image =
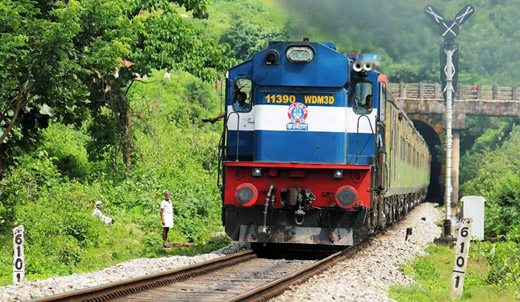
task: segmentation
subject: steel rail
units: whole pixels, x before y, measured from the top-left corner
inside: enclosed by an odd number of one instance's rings
[[[385,229],[379,230],[371,234],[365,239],[358,243],[343,250],[333,254],[327,257],[284,277],[280,278],[269,283],[234,297],[225,302],[262,301],[267,301],[284,293],[289,287],[303,283],[313,276],[314,276],[323,272],[337,263],[345,259],[350,258],[359,251],[366,248],[370,245],[372,240],[382,235],[387,231],[395,228],[398,224],[388,225]],[[407,212],[401,216],[398,222],[401,222],[409,212]]]
[[[75,301],[105,301],[116,298],[172,283],[196,276],[203,275],[213,271],[255,258],[257,257],[251,250],[246,251],[223,257],[221,257],[196,264],[164,272],[102,285],[90,288],[46,297],[32,300],[32,302],[46,302],[50,301],[54,302]]]
[[[343,260],[352,256],[361,249],[365,248],[368,244],[368,240],[365,240],[359,244],[350,247],[344,250],[331,255],[291,274],[254,289],[230,299],[226,302],[249,301],[266,301],[280,295],[291,286],[303,283],[311,277],[320,273],[321,273],[338,262]]]

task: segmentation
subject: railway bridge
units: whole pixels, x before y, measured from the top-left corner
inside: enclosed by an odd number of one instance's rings
[[[431,182],[429,189],[429,200],[436,201],[443,203],[444,181],[445,170],[444,166],[445,122],[445,111],[444,100],[440,84],[412,83],[396,83],[390,85],[393,96],[413,121],[416,127],[426,140],[432,155]],[[459,85],[454,97],[453,112],[453,168],[452,172],[453,180],[453,194],[452,199],[454,203],[458,203],[460,143],[459,132],[466,128],[466,119],[468,115],[515,117],[520,115],[520,87],[509,87],[474,85]]]

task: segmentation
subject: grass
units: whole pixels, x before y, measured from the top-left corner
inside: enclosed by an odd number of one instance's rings
[[[398,301],[430,302],[431,301],[452,301],[449,295],[451,283],[451,279],[455,256],[453,250],[442,246],[433,245],[426,250],[428,255],[416,259],[413,263],[403,266],[403,272],[407,275],[411,276],[417,283],[411,286],[395,286],[390,289],[389,296]],[[486,279],[487,272],[489,271],[489,266],[485,258],[480,256],[477,245],[472,247],[468,263],[467,272],[465,277],[462,301],[488,302],[489,301],[518,301],[514,296],[512,290],[495,285],[489,284]]]

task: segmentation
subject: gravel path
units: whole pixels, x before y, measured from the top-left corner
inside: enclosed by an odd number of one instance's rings
[[[395,301],[387,297],[388,288],[393,285],[407,285],[415,283],[412,279],[404,275],[399,269],[401,265],[412,260],[417,256],[424,254],[423,248],[441,235],[441,229],[433,223],[442,219],[442,213],[435,209],[429,202],[418,206],[397,226],[388,231],[383,235],[372,241],[370,247],[357,254],[352,258],[338,264],[321,274],[313,277],[303,284],[296,287],[273,300],[278,302],[297,301],[387,301]],[[405,241],[406,227],[413,227],[413,234],[409,237],[409,241]]]
[[[373,240],[370,248],[358,254],[353,258],[338,264],[332,268],[277,298],[273,301],[394,301],[387,297],[386,293],[390,285],[401,284],[410,284],[414,282],[399,271],[400,266],[418,255],[424,254],[423,248],[435,238],[440,235],[440,228],[433,223],[442,218],[442,214],[434,208],[432,204],[420,204],[400,225],[388,231],[385,235]],[[0,302],[20,301],[42,297],[85,288],[131,278],[160,272],[208,260],[247,249],[248,245],[235,243],[215,252],[194,257],[174,256],[159,258],[144,258],[127,261],[104,269],[99,271],[25,282],[23,284],[0,287]],[[413,234],[406,243],[404,240],[406,227],[413,227]]]

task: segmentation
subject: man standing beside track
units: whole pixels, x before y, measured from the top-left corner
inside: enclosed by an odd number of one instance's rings
[[[173,210],[172,203],[170,199],[171,198],[171,194],[169,190],[166,190],[164,194],[165,199],[161,201],[160,212],[160,214],[162,221],[163,232],[162,237],[164,242],[163,245],[164,248],[168,247],[167,243],[167,239],[168,233],[170,228],[173,228],[174,224]]]

